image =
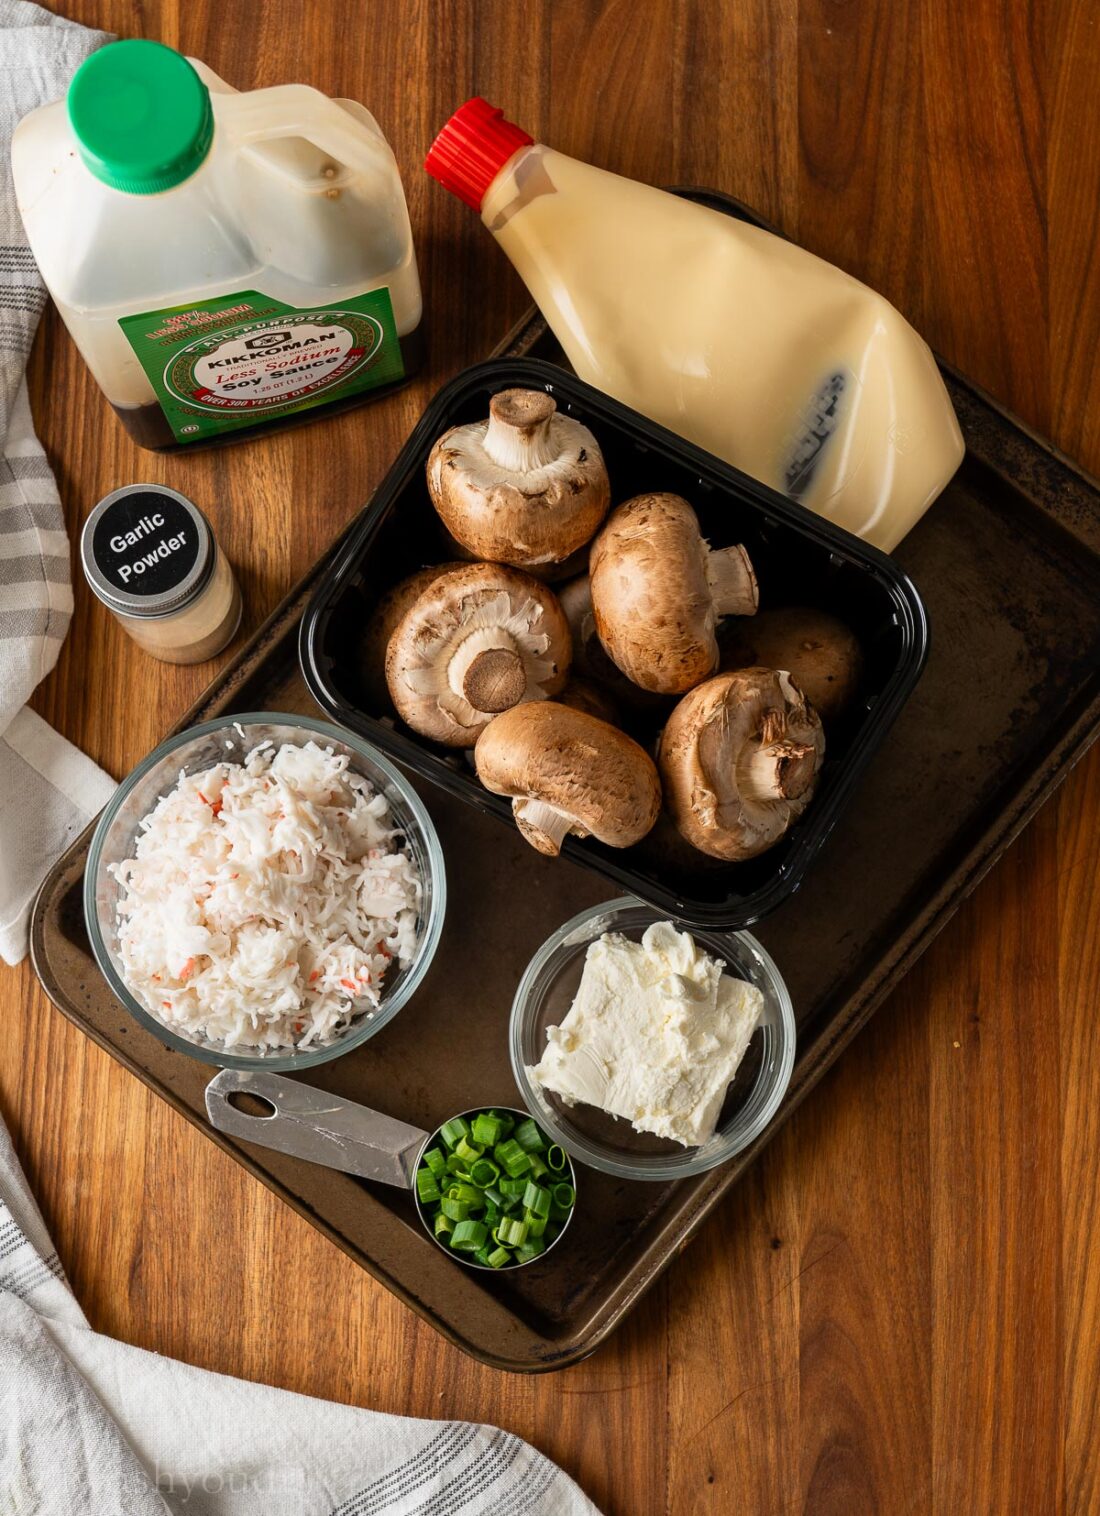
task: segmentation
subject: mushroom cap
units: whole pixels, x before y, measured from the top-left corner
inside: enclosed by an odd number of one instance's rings
[[[827,612],[807,607],[789,606],[766,610],[749,620],[737,620],[731,639],[723,645],[721,659],[722,669],[763,666],[786,670],[825,722],[833,720],[854,700],[859,684],[864,662],[859,641],[848,626]]]
[[[520,705],[491,721],[479,737],[474,755],[479,778],[489,791],[513,798],[513,810],[522,833],[541,852],[557,854],[561,840],[539,826],[536,808],[549,808],[567,821],[559,831],[591,836],[611,847],[627,847],[641,840],[653,826],[660,812],[661,790],[657,769],[645,750],[619,729],[586,712],[554,702]],[[524,814],[528,808],[534,815],[530,824]]]
[[[386,653],[392,632],[405,613],[420,595],[442,574],[459,565],[454,563],[446,563],[422,568],[392,586],[376,601],[366,624],[362,645],[362,659],[364,680],[371,697],[377,705],[389,705],[389,694],[385,676]]]
[[[667,807],[682,835],[704,854],[734,862],[752,858],[772,847],[812,801],[826,746],[820,718],[785,671],[756,667],[719,674],[692,690],[675,708],[661,736],[658,759]]]
[[[552,571],[589,542],[609,509],[610,491],[604,457],[592,433],[580,421],[557,412],[555,400],[543,391],[511,389],[492,397],[489,419],[453,427],[435,442],[427,463],[427,483],[432,502],[453,539],[479,558],[543,572]]]
[[[709,552],[693,508],[682,497],[664,492],[637,496],[615,509],[593,544],[590,557],[591,594],[597,631],[604,648],[621,671],[644,689],[665,694],[686,692],[718,668],[717,615],[707,570]]]
[[[579,675],[606,690],[616,709],[622,708],[646,717],[654,716],[667,708],[668,698],[644,689],[626,676],[610,658],[597,633],[589,576],[586,572],[558,586],[557,594],[570,628],[572,642],[574,675]]]
[[[587,540],[563,561],[522,565],[523,572],[557,586],[578,575],[587,576],[589,545]],[[439,525],[440,537],[445,550],[455,562],[494,561],[485,559],[485,555],[473,552],[454,537],[440,521]],[[560,595],[560,587],[555,591]]]
[[[500,564],[481,563],[456,566],[439,575],[405,612],[390,636],[386,659],[386,680],[394,707],[405,722],[420,734],[452,747],[473,747],[481,730],[497,714],[524,700],[544,700],[561,689],[568,675],[571,652],[568,625],[553,592],[537,579]]]

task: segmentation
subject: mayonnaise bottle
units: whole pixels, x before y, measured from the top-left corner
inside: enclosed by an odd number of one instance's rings
[[[515,265],[580,378],[888,552],[917,522],[951,477],[963,456],[962,435],[934,359],[925,342],[885,299],[822,259],[772,234],[669,193],[582,163],[533,140],[477,97],[460,108],[442,130],[428,154],[427,171],[475,209]]]
[[[153,41],[134,39],[108,45],[86,59],[65,96],[25,116],[13,136],[12,165],[17,198],[32,252],[61,315],[100,387],[135,441],[160,451],[239,438],[328,409],[344,408],[407,378],[422,360],[422,301],[408,213],[395,158],[373,116],[357,102],[333,100],[302,84],[238,93],[201,64]]]

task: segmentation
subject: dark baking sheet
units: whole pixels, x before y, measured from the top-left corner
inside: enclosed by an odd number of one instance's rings
[[[1094,738],[1100,723],[1100,487],[958,376],[945,371],[969,450],[953,483],[895,555],[922,589],[936,634],[925,673],[799,895],[757,930],[789,982],[800,1027],[800,1054],[780,1120],[796,1106]],[[779,1122],[737,1160],[705,1176],[668,1186],[632,1185],[587,1170],[570,1250],[515,1275],[485,1281],[456,1267],[419,1231],[407,1196],[210,1133],[203,1114],[204,1066],[173,1053],[124,1014],[98,974],[84,933],[80,888],[90,829],[53,868],[40,893],[32,924],[32,960],[46,991],[63,1012],[455,1343],[490,1365],[521,1371],[549,1370],[575,1361],[598,1347],[756,1156]],[[541,859],[497,822],[420,781],[446,848],[452,901],[436,963],[417,997],[377,1040],[309,1074],[311,1082],[422,1125],[478,1102],[514,1100],[505,1034],[512,990],[531,952],[565,917],[611,892],[595,875],[566,861]],[[315,710],[296,668],[297,627],[327,558],[315,567],[180,725],[236,709]],[[560,357],[542,322],[531,316],[501,347],[502,354]],[[460,1015],[480,1032],[459,1064],[450,1030]]]

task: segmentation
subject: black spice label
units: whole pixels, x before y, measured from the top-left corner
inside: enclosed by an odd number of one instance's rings
[[[109,586],[126,594],[147,597],[159,596],[180,586],[196,566],[202,544],[194,517],[177,499],[154,490],[131,492],[114,502],[95,525],[92,545],[94,561]]]

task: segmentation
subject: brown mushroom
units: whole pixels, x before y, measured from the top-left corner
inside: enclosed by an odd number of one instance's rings
[[[554,398],[541,390],[509,389],[492,396],[489,419],[453,427],[435,443],[427,463],[427,483],[432,502],[453,539],[477,557],[543,573],[561,564],[590,541],[610,507],[609,483],[602,453],[592,433],[576,419],[558,412]]]
[[[459,565],[452,562],[421,568],[383,593],[372,609],[363,635],[362,660],[364,683],[371,699],[378,706],[389,706],[389,694],[385,676],[385,663],[389,639],[401,618],[419,596],[445,572]]]
[[[559,584],[581,573],[587,575],[589,545],[587,542],[561,562],[524,565],[523,571],[548,583]],[[440,539],[449,558],[464,562],[485,561],[484,556],[471,551],[455,539],[440,522],[439,527]]]
[[[751,563],[742,545],[712,551],[701,535],[696,513],[685,499],[671,493],[638,495],[615,510],[593,544],[590,559],[591,590],[596,627],[603,646],[619,669],[642,688],[664,694],[685,692],[714,672],[720,659],[715,630],[722,615],[753,615],[758,603],[757,586]]]
[[[786,672],[757,667],[720,674],[695,688],[677,705],[661,736],[658,759],[668,809],[683,836],[703,853],[732,862],[747,860],[771,848],[805,810],[813,796],[824,755],[824,735],[820,719]]]
[[[499,564],[469,564],[442,573],[405,612],[390,637],[386,660],[386,680],[395,708],[406,723],[420,734],[452,747],[473,747],[482,728],[497,714],[525,700],[544,700],[560,691],[569,673],[570,643],[567,623],[552,591],[533,577]]]
[[[569,625],[572,640],[574,673],[605,688],[616,707],[640,714],[652,714],[666,707],[666,698],[643,689],[628,678],[609,657],[597,634],[589,574],[585,573],[565,582],[556,592]]]
[[[573,649],[575,670],[585,676],[597,679],[623,679],[622,675],[605,651],[597,633],[589,575],[585,573],[566,582],[558,591],[559,600],[570,627]]]
[[[496,718],[481,733],[474,753],[479,780],[494,793],[511,797],[514,817],[523,837],[540,852],[556,857],[566,836],[592,836],[610,847],[628,847],[641,840],[653,826],[660,812],[661,790],[656,767],[644,750],[620,730],[588,713],[555,702],[521,705]]]
[[[826,723],[836,718],[852,703],[858,690],[863,662],[860,645],[852,630],[834,616],[818,609],[791,606],[765,610],[749,621],[737,623],[729,640],[722,648],[721,669],[732,669],[750,666],[764,666],[787,671]]]

